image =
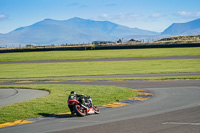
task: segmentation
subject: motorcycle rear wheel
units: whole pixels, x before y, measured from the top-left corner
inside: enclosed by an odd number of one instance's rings
[[[77,105],[74,106],[74,110],[78,116],[82,116],[82,117],[86,115],[86,110],[84,108],[77,104]]]

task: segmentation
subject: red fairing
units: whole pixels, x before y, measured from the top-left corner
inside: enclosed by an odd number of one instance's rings
[[[89,108],[86,106],[82,104],[78,101],[73,99],[72,99],[68,101],[68,105],[70,109],[70,111],[74,114],[75,112],[78,116],[82,116],[82,117],[88,114],[99,114],[100,112],[98,108],[99,107],[94,106],[90,108]]]
[[[68,105],[75,105],[80,102],[76,100],[69,100],[68,103]]]
[[[87,110],[87,114],[90,114],[95,113],[93,108],[90,108]]]

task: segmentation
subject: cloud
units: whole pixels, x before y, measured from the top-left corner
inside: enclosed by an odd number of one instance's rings
[[[192,19],[196,19],[200,17],[200,11],[198,12],[192,12],[184,11],[181,11],[177,12],[175,15],[174,13],[174,18],[177,19],[183,20],[187,21]]]
[[[198,12],[191,12],[183,11],[179,11],[178,14],[178,16],[182,17],[186,17],[193,18],[200,17],[200,11]]]
[[[109,21],[113,21],[114,17],[113,15],[110,15],[106,13],[103,14],[97,17],[98,20]]]
[[[164,16],[160,19],[158,20],[160,20],[164,22],[164,23],[168,23],[169,25],[173,23],[182,23],[187,22],[200,18],[200,11],[198,12],[193,12],[184,10],[186,11],[181,10],[183,11],[179,11],[166,14],[161,14]]]
[[[191,16],[193,14],[190,12],[184,11],[180,11],[177,13],[181,16]]]
[[[112,20],[117,21],[123,19],[125,20],[130,19],[137,19],[141,16],[139,14],[129,13],[127,14],[121,13],[113,15],[110,15],[106,13],[104,14],[103,14],[100,16],[99,17],[100,19],[114,21]]]
[[[0,20],[3,20],[7,18],[7,15],[3,14],[0,14]]]
[[[196,15],[198,17],[200,17],[200,12],[197,12]]]
[[[107,14],[102,14],[101,17],[106,19],[111,17]]]
[[[159,18],[163,16],[159,13],[154,13],[150,16],[154,18]]]

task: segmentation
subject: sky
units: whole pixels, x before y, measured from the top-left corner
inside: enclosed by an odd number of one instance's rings
[[[137,28],[159,32],[163,31],[169,26],[173,23],[183,23],[194,20],[200,18],[200,0],[0,0],[0,33],[7,33],[20,27],[28,26],[48,18],[58,20],[66,20],[75,17],[79,17],[85,19],[89,19],[99,21],[109,21],[132,28]]]

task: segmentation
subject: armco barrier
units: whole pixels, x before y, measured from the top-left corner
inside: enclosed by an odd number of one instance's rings
[[[85,46],[63,47],[39,47],[27,48],[23,48],[7,49],[0,49],[0,53],[18,52],[23,52],[40,51],[58,51],[75,50],[97,50],[114,49],[135,49],[152,48],[167,48],[184,47],[200,47],[200,43],[184,43],[180,44],[146,44],[130,45],[114,45],[94,46],[96,47],[90,46]]]

